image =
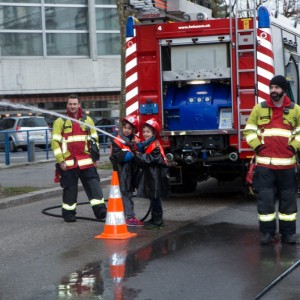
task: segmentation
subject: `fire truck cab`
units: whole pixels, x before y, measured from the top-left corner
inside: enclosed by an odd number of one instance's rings
[[[268,8],[263,6],[256,10],[253,2],[253,9],[243,8],[237,1],[234,15],[227,18],[218,19],[208,18],[211,14],[207,10],[201,11],[202,7],[193,7],[190,12],[177,13],[175,22],[169,22],[166,18],[170,2],[174,13],[174,3],[180,4],[184,1],[166,1],[166,8],[158,20],[141,13],[142,22],[134,24],[133,18],[128,21],[126,49],[126,114],[137,113],[141,123],[154,116],[161,125],[161,142],[165,150],[170,166],[170,180],[174,191],[190,192],[194,191],[198,182],[206,180],[211,177],[221,181],[232,180],[245,174],[250,159],[253,153],[243,138],[242,132],[248,116],[255,104],[265,100],[269,93],[269,80],[276,74],[284,75],[290,83],[288,94],[293,101],[299,104],[299,92],[300,24],[298,27],[290,20],[270,12]]]

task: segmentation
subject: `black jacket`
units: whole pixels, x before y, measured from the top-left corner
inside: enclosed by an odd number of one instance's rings
[[[170,194],[169,178],[168,173],[168,168],[158,146],[150,153],[138,153],[135,155],[135,159],[138,165],[141,170],[139,175],[137,193],[137,197],[150,198],[167,198]]]
[[[130,147],[130,151],[123,151],[118,144],[113,141],[112,146],[110,159],[112,163],[114,168],[118,173],[121,194],[123,192],[133,192],[137,186],[138,170],[137,164],[133,158],[126,162],[124,161],[125,157],[128,152],[132,152],[132,144],[126,140],[128,143],[126,145]],[[122,134],[121,137],[124,141],[125,139]]]

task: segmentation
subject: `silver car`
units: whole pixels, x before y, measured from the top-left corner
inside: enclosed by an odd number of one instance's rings
[[[8,133],[9,144],[9,148],[11,152],[17,151],[18,148],[22,148],[25,152],[27,150],[28,142],[33,141],[35,145],[41,147],[45,148],[47,144],[50,148],[51,138],[51,131],[48,126],[44,117],[32,116],[23,116],[19,117],[7,117],[2,119],[0,125],[0,147],[3,148],[5,147],[5,137]]]

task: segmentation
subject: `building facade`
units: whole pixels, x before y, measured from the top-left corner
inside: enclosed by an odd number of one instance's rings
[[[72,93],[78,94],[85,111],[98,119],[103,118],[118,118],[121,81],[120,70],[120,35],[117,11],[115,0],[7,0],[0,3],[0,98],[41,108],[61,112],[65,111],[66,97]],[[13,109],[0,105],[0,115],[3,116],[16,113]],[[22,111],[17,113],[27,113]]]

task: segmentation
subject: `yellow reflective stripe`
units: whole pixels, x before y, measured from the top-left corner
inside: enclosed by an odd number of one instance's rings
[[[300,136],[298,135],[296,135],[295,138],[296,141],[299,142],[300,142]]]
[[[59,143],[62,139],[62,136],[58,134],[53,134],[52,137],[52,139],[58,141]]]
[[[54,156],[61,155],[62,153],[61,149],[59,148],[53,150]]]
[[[273,129],[263,129],[265,130],[261,133],[260,129],[258,132],[259,137],[260,136],[267,136],[269,137],[274,136],[287,137],[287,138],[291,137],[292,134],[290,130],[275,128],[271,128]]]
[[[269,222],[275,220],[276,218],[276,213],[274,213],[265,215],[258,214],[258,217],[259,221],[265,222]]]
[[[90,202],[91,206],[99,205],[100,204],[104,204],[105,202],[104,203],[104,198],[100,199],[102,200],[96,199],[91,199]]]
[[[248,135],[247,134],[246,139],[247,143],[249,143],[253,140],[257,139],[258,137],[256,133],[252,133]]]
[[[66,141],[67,143],[72,142],[77,142],[86,141],[87,136],[85,135],[76,135],[72,136],[69,136],[67,140]]]
[[[78,166],[83,166],[91,164],[93,164],[93,162],[91,158],[86,158],[88,159],[84,159],[78,160]]]
[[[67,151],[67,143],[63,138],[62,145],[62,153],[66,153]]]
[[[300,132],[300,127],[296,127],[293,132],[293,134],[296,134]]]
[[[126,224],[125,219],[124,213],[123,211],[121,212],[107,212],[105,223],[107,225],[121,225]]]
[[[286,214],[278,213],[278,216],[279,220],[286,221],[295,221],[297,218],[297,213],[290,214]]]
[[[66,160],[65,162],[67,166],[73,166],[74,164],[74,160],[72,159],[70,160]]]
[[[258,125],[250,124],[246,124],[245,128],[243,129],[246,130],[255,130],[256,131],[258,127],[256,126]]]
[[[72,205],[70,205],[63,203],[62,206],[63,209],[71,211],[71,210],[75,210],[76,208],[76,203],[75,203]]]
[[[292,165],[296,163],[296,159],[295,156],[294,156],[290,158],[281,158],[263,157],[257,156],[256,158],[256,162],[261,164],[272,165],[278,165],[287,166]]]

